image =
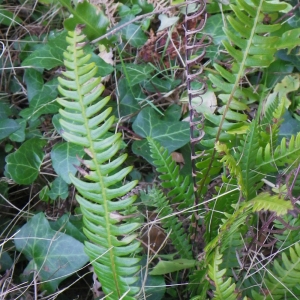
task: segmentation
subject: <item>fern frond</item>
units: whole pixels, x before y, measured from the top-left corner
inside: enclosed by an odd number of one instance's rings
[[[264,148],[268,143],[270,143],[275,146],[277,141],[279,130],[280,125],[283,121],[279,121],[279,118],[274,117],[278,115],[278,110],[280,110],[279,99],[276,95],[277,94],[271,93],[267,99],[266,106],[263,116],[260,123],[261,124],[259,129],[260,133],[259,146]],[[272,149],[274,148],[273,146]]]
[[[221,156],[213,150],[207,150],[202,153],[202,155],[199,159],[200,161],[196,163],[197,171],[197,179],[198,189],[197,193],[202,197],[207,193],[209,183],[216,177],[219,175],[224,165],[220,162]]]
[[[163,147],[156,141],[149,137],[147,137],[151,152],[151,155],[154,160],[154,164],[161,175],[158,176],[162,181],[161,186],[170,190],[167,195],[171,203],[176,203],[180,204],[179,208],[191,207],[194,203],[194,192],[192,183],[189,176],[182,177],[179,172],[179,167],[168,153],[168,150]]]
[[[270,25],[263,24],[263,16],[272,13],[277,13],[279,8],[287,7],[287,3],[274,3],[270,1],[260,0],[253,0],[249,1],[241,0],[237,0],[235,4],[229,5],[235,14],[227,17],[230,27],[223,28],[227,38],[222,42],[229,55],[233,60],[230,71],[217,64],[213,65],[220,75],[218,76],[210,74],[209,79],[216,87],[220,88],[222,92],[219,98],[223,101],[224,105],[218,112],[222,115],[221,121],[218,125],[218,133],[213,137],[222,142],[221,135],[225,133],[230,134],[223,126],[225,120],[236,125],[235,134],[243,134],[246,126],[247,115],[243,114],[243,110],[248,110],[248,104],[259,101],[259,91],[255,91],[251,88],[246,88],[240,85],[240,82],[246,73],[256,68],[263,68],[267,67],[273,62],[277,48],[277,42],[281,40],[281,36],[276,36],[276,32],[281,28],[280,24]],[[269,36],[271,31],[273,36]]]
[[[239,146],[237,151],[235,155],[237,160],[239,161],[238,164],[240,166],[242,181],[242,192],[246,200],[250,200],[256,196],[256,192],[262,185],[261,179],[264,177],[264,174],[254,171],[253,168],[255,166],[256,160],[255,162],[256,157],[255,157],[259,147],[259,133],[257,129],[258,125],[257,119],[252,121],[252,122],[247,133],[240,142],[242,146]]]
[[[212,260],[208,267],[209,269],[208,274],[211,280],[213,280],[215,287],[214,294],[214,298],[212,299],[219,300],[232,300],[237,299],[237,295],[235,292],[235,283],[231,284],[231,280],[230,276],[225,282],[223,278],[226,272],[226,269],[220,270],[219,269],[220,264],[221,266],[222,260],[222,256],[219,252],[219,248],[217,248],[212,258]]]
[[[235,178],[228,178],[223,175],[222,178],[222,183],[221,187],[215,187],[216,191],[217,191],[217,195],[213,198],[214,200],[209,202],[208,205],[209,210],[205,215],[205,227],[206,229],[204,235],[205,242],[208,243],[217,236],[219,231],[219,227],[223,224],[222,220],[224,216],[223,212],[226,212],[231,215],[234,211],[233,205],[239,201],[240,197],[240,191],[237,187],[237,182]]]
[[[187,235],[184,230],[184,227],[182,223],[174,213],[174,212],[170,205],[168,200],[158,188],[154,187],[148,191],[148,195],[147,199],[149,203],[157,208],[158,217],[161,223],[163,228],[165,229],[169,236],[174,246],[179,253],[182,258],[189,259],[193,259],[192,248]]]
[[[280,220],[275,220],[274,223],[274,229],[280,229],[278,230],[286,229],[283,233],[279,234],[274,234],[275,238],[277,239],[276,246],[277,249],[284,249],[289,247],[300,241],[300,234],[299,229],[296,228],[300,225],[300,218],[299,214],[296,218],[293,216],[288,214],[288,215],[282,217],[283,221],[290,225],[291,229],[290,229],[285,226],[287,225],[283,225]],[[296,229],[292,229],[293,227]]]
[[[235,159],[230,153],[228,147],[224,144],[222,144],[218,141],[215,146],[216,150],[224,157],[219,161],[225,164],[225,165],[228,169],[232,177],[237,178],[238,183],[242,188],[243,184],[242,177],[242,172],[240,167]]]
[[[83,214],[84,232],[90,241],[85,243],[85,250],[89,257],[107,298],[112,300],[123,299],[132,299],[139,289],[131,286],[137,279],[134,275],[139,269],[139,258],[132,257],[132,253],[139,251],[139,243],[135,240],[136,235],[131,232],[140,227],[140,223],[126,223],[121,214],[134,203],[135,197],[128,197],[120,202],[116,199],[125,195],[135,186],[136,182],[121,183],[132,168],[128,167],[123,169],[119,168],[126,158],[126,154],[114,159],[120,147],[121,141],[121,134],[107,134],[114,121],[114,117],[110,115],[112,108],[102,110],[110,98],[98,99],[104,88],[100,82],[101,78],[94,78],[97,68],[94,63],[88,63],[91,55],[85,55],[83,47],[85,36],[81,34],[78,28],[76,31],[68,33],[67,41],[69,45],[64,53],[64,63],[68,70],[63,73],[64,78],[59,78],[59,91],[64,97],[56,100],[65,108],[60,110],[62,118],[60,122],[64,130],[62,135],[67,141],[84,146],[86,152],[90,158],[82,162],[88,170],[78,169],[84,178],[79,179],[70,174],[70,178],[79,193],[76,198],[80,205]],[[121,218],[114,217],[116,210]]]
[[[283,252],[280,258],[276,259],[274,262],[274,266],[272,272],[268,274],[264,281],[268,292],[268,296],[264,298],[268,300],[295,299],[300,296],[300,290],[296,287],[299,283],[300,271],[300,244],[296,243],[294,246],[289,248],[289,256],[287,253]]]
[[[206,245],[205,250],[208,257],[214,250],[219,244],[220,246],[221,253],[227,248],[230,241],[229,237],[239,231],[240,231],[243,225],[246,224],[246,220],[250,215],[251,211],[255,212],[260,211],[268,210],[275,213],[280,216],[287,214],[288,210],[291,210],[293,206],[291,202],[282,199],[277,195],[272,196],[267,193],[261,193],[253,199],[251,201],[245,202],[231,215],[224,213],[225,218],[221,227],[220,225],[219,234],[211,241]]]
[[[298,133],[296,137],[292,136],[287,145],[287,141],[284,137],[281,141],[281,144],[272,152],[272,145],[269,143],[263,150],[262,146],[257,152],[256,165],[255,172],[275,172],[280,168],[295,165],[295,166],[299,163],[300,155],[300,133]]]

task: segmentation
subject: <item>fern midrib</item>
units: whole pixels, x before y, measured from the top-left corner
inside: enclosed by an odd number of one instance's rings
[[[235,92],[239,85],[241,79],[243,75],[245,68],[245,63],[248,56],[249,51],[255,34],[255,30],[259,20],[259,16],[261,9],[263,1],[264,0],[261,0],[259,5],[257,9],[257,13],[255,18],[254,25],[251,32],[250,37],[247,44],[246,50],[244,53],[243,59],[235,82],[227,103],[224,110],[218,129],[216,136],[216,142],[218,142],[221,134],[222,128],[222,126],[225,120],[226,114],[228,111],[233,98]],[[205,178],[207,177],[211,168],[217,152],[215,148],[214,148],[212,152],[211,159],[207,169],[206,170]],[[203,180],[200,185],[199,188],[200,192],[202,190],[205,182],[205,180]]]
[[[96,168],[96,172],[98,176],[103,200],[103,206],[105,213],[104,217],[106,221],[107,241],[109,246],[108,248],[113,277],[114,277],[114,282],[116,286],[116,289],[118,293],[118,299],[123,295],[120,295],[120,289],[116,275],[118,273],[114,262],[113,247],[111,236],[110,226],[109,213],[106,194],[106,187],[104,183],[102,175],[96,159],[97,153],[93,146],[93,139],[91,135],[91,131],[88,124],[88,119],[86,115],[86,110],[83,101],[83,97],[81,91],[81,86],[79,82],[78,70],[77,55],[74,55],[75,65],[75,79],[76,83],[79,94],[79,102],[82,110],[82,114],[84,117],[84,124],[87,134],[87,138],[89,142],[90,146],[90,150],[92,154],[92,159]],[[75,39],[75,43],[74,48],[77,53],[76,41]]]

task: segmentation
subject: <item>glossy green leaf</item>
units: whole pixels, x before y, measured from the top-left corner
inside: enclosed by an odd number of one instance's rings
[[[20,127],[18,123],[15,120],[6,118],[0,120],[0,140],[1,140],[7,137],[14,132],[21,128]]]
[[[121,78],[118,82],[118,94],[120,101],[119,110],[114,114],[118,116],[119,117],[126,116],[132,114],[136,112],[140,109],[140,105],[138,103],[137,98],[140,99],[146,98],[146,97],[143,93],[139,85],[132,86],[130,87],[126,79],[127,78]]]
[[[26,84],[28,101],[30,102],[35,95],[40,92],[43,88],[44,82],[43,78],[42,73],[36,70],[36,69],[30,68],[32,69],[25,69],[24,80]]]
[[[144,45],[147,42],[148,38],[145,34],[141,28],[141,25],[138,25],[134,23],[132,23],[120,29],[120,32],[122,36],[131,46],[136,47],[140,47]],[[130,15],[122,19],[118,24],[118,26],[121,26],[131,20],[134,19],[134,15]]]
[[[20,148],[13,153],[8,155],[6,158],[6,165],[5,169],[9,174],[14,181],[19,184],[30,184],[35,181],[40,171],[40,167],[44,157],[44,153],[43,148],[46,144],[46,140],[39,139],[37,138],[33,138],[23,143]]]
[[[149,136],[156,140],[160,142],[160,144],[171,152],[181,147],[186,144],[189,140],[189,125],[187,122],[175,121],[165,121],[155,110],[150,107],[146,107],[139,113],[136,119],[133,124],[133,130],[140,136],[145,138]]]
[[[41,286],[41,288],[49,294],[54,293],[58,287],[59,283],[86,264],[88,260],[88,258],[84,251],[83,244],[69,235],[52,230],[48,222],[43,213],[39,213],[26,223],[15,236],[14,239],[16,249],[24,254],[29,261],[30,270],[27,268],[24,272],[28,272],[29,275],[34,271],[38,272]]]
[[[22,142],[24,141],[26,137],[25,133],[26,125],[26,120],[22,119],[16,119],[15,121],[19,126],[20,128],[9,136],[9,139],[12,141],[18,142]]]
[[[4,98],[2,98],[0,102],[0,120],[6,119],[12,115],[13,111],[10,104],[8,99]]]
[[[64,23],[65,27],[69,32],[75,29],[76,25],[80,24],[84,24],[83,33],[91,40],[95,39],[105,34],[107,27],[109,23],[108,19],[101,10],[100,13],[96,7],[85,0],[81,3],[78,3],[75,9],[73,7],[70,0],[59,0],[60,3],[67,8],[72,15],[69,19],[66,19]]]
[[[22,66],[32,66],[42,68],[49,70],[55,67],[63,65],[63,53],[67,47],[66,38],[67,32],[63,31],[55,36],[54,39],[50,37],[47,43],[32,53],[23,61]]]
[[[127,81],[130,86],[133,86],[149,78],[150,78],[151,74],[154,70],[155,69],[151,66],[147,64],[142,64],[136,65],[138,64],[129,63],[131,64],[125,64],[124,67],[122,65],[118,65],[117,68],[118,70],[122,71],[125,75]]]
[[[178,259],[176,260],[170,261],[166,261],[160,260],[158,264],[153,268],[151,272],[148,273],[151,275],[163,275],[174,272],[186,269],[194,268],[192,267],[196,266],[197,261],[193,260],[185,259]]]
[[[12,258],[10,256],[8,252],[5,252],[1,251],[0,256],[0,261],[1,269],[3,272],[12,268],[14,264],[14,262]]]
[[[83,147],[69,142],[65,142],[63,143],[59,143],[55,145],[51,151],[51,158],[53,167],[56,173],[67,183],[71,183],[69,176],[70,173],[74,175],[78,172],[75,166],[79,166],[80,164],[78,158],[82,158],[84,154]]]
[[[49,191],[48,192],[48,196],[49,196],[51,200],[55,200],[58,198],[60,198],[64,200],[68,197],[69,192],[68,188],[68,184],[60,177],[58,177],[51,183],[51,187]]]
[[[283,122],[280,127],[279,133],[279,137],[288,139],[293,135],[297,135],[298,132],[300,132],[300,122],[294,118],[292,116],[290,112],[288,111],[286,111],[283,116]]]
[[[205,34],[210,35],[213,39],[213,43],[216,45],[220,45],[222,40],[226,39],[226,36],[223,30],[224,23],[224,16],[220,15],[222,14],[217,14],[209,17],[206,23],[204,28],[201,32],[201,34]]]
[[[139,113],[136,119],[133,124],[133,128],[134,132],[144,138],[147,137],[151,137],[158,142],[170,152],[180,148],[189,142],[190,138],[189,123],[185,122],[175,121],[167,121],[158,114],[154,109],[150,107],[146,107]],[[149,161],[152,161],[148,147],[147,142],[143,141],[134,141],[132,150],[133,149],[134,153],[143,157]]]
[[[147,89],[147,91],[156,93],[158,92],[167,93],[171,91],[177,87],[181,82],[181,80],[177,79],[163,79],[156,77],[152,79],[150,80],[152,81],[145,81],[144,86],[145,89]]]
[[[288,50],[279,50],[276,55],[281,60],[290,62],[299,72],[300,70],[300,62],[299,51],[300,47],[299,46],[293,49],[292,50],[292,51],[288,53]]]
[[[57,92],[57,88],[58,82],[56,78],[51,81],[47,82],[42,88],[42,89],[35,94],[31,100],[29,104],[29,108],[25,108],[20,112],[20,116],[21,116],[26,119],[30,119],[33,121],[40,117],[40,116],[44,114],[53,113],[51,114],[58,112],[59,106],[56,102]]]
[[[82,232],[83,223],[82,221],[82,217],[64,214],[64,215],[54,222],[50,222],[50,225],[53,230],[63,232],[68,235],[83,243],[88,239],[85,236]]]

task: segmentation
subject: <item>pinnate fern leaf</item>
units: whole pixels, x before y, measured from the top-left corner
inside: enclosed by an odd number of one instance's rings
[[[257,153],[256,164],[255,172],[275,172],[280,168],[298,164],[300,157],[300,133],[298,133],[296,137],[292,136],[288,143],[284,137],[281,141],[280,145],[273,151],[271,142],[264,148],[260,147]]]
[[[121,165],[126,158],[126,154],[114,158],[120,148],[121,140],[120,134],[110,134],[109,130],[114,122],[114,117],[110,115],[112,108],[104,108],[109,101],[109,97],[98,99],[104,89],[99,78],[94,78],[97,68],[94,63],[89,63],[90,55],[86,55],[83,48],[85,36],[81,34],[78,28],[73,32],[68,33],[67,41],[69,45],[64,55],[67,71],[63,72],[64,77],[59,78],[59,92],[65,97],[56,99],[64,108],[60,110],[61,118],[60,122],[64,131],[62,135],[67,141],[84,146],[89,159],[83,161],[85,169],[79,167],[79,171],[84,177],[80,179],[70,174],[70,178],[78,192],[76,198],[80,205],[83,214],[84,232],[89,241],[85,243],[85,250],[89,257],[108,299],[132,299],[139,289],[131,286],[137,279],[134,275],[139,271],[139,258],[134,258],[132,254],[139,250],[139,243],[135,240],[136,236],[133,231],[140,227],[140,223],[126,223],[121,214],[134,203],[136,197],[128,197],[123,200],[116,200],[125,195],[135,186],[136,182],[121,183],[132,168],[128,167],[122,169]]]
[[[223,276],[225,275],[227,269],[219,270],[219,267],[222,263],[222,256],[219,252],[219,248],[218,247],[215,251],[214,255],[211,262],[208,267],[209,269],[208,274],[211,280],[213,280],[215,288],[214,293],[214,298],[212,299],[219,300],[232,300],[237,299],[237,295],[235,292],[235,285],[233,282],[231,285],[231,280],[230,276],[226,281]]]
[[[154,187],[148,191],[148,200],[150,204],[158,208],[156,210],[158,214],[158,218],[161,222],[162,226],[166,231],[171,239],[172,243],[178,252],[181,257],[187,259],[193,259],[192,248],[187,235],[184,230],[184,227],[182,223],[174,213],[174,211],[171,207],[168,200],[158,188]]]
[[[241,230],[246,223],[246,219],[250,216],[251,211],[254,212],[268,210],[275,213],[279,216],[287,214],[287,212],[293,208],[292,203],[281,198],[277,195],[272,196],[267,193],[261,193],[250,201],[242,203],[238,209],[232,214],[223,213],[226,218],[223,220],[223,224],[220,227],[218,236],[216,237],[206,245],[205,250],[207,257],[210,257],[210,254],[213,253],[217,246],[220,245],[220,249],[221,253],[226,249],[230,243],[230,236]]]
[[[151,155],[154,160],[154,164],[161,175],[158,176],[162,181],[162,187],[169,189],[168,197],[171,203],[178,203],[180,204],[179,208],[184,207],[189,207],[194,204],[194,192],[192,183],[189,176],[183,177],[179,172],[179,167],[168,153],[168,150],[163,147],[156,141],[149,137],[148,136],[148,141],[151,151]]]
[[[264,284],[266,285],[267,295],[263,296],[254,293],[255,299],[277,300],[286,299],[297,299],[297,296],[299,296],[299,290],[295,286],[299,284],[300,270],[300,244],[296,243],[293,247],[290,247],[288,251],[282,253],[281,257],[275,260],[274,263],[273,271],[267,275],[264,280]]]

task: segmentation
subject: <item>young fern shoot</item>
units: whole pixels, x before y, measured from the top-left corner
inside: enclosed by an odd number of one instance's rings
[[[136,185],[136,181],[123,184],[126,175],[131,171],[132,167],[120,168],[128,155],[124,154],[114,158],[120,149],[121,135],[110,133],[109,130],[113,124],[115,116],[111,116],[112,107],[104,108],[111,98],[99,98],[104,88],[101,82],[101,78],[94,78],[97,68],[94,63],[88,63],[92,55],[85,55],[83,47],[85,37],[78,28],[73,32],[68,33],[67,41],[69,45],[64,53],[64,63],[67,69],[63,74],[64,78],[59,78],[59,92],[65,97],[57,99],[58,103],[64,107],[60,111],[61,118],[60,122],[64,131],[62,135],[68,142],[82,145],[89,158],[82,161],[85,169],[77,168],[82,176],[81,180],[70,174],[70,178],[77,190],[76,198],[80,205],[83,216],[84,232],[89,241],[85,243],[85,250],[88,255],[101,284],[102,288],[108,299],[114,300],[121,299],[133,299],[140,289],[131,286],[137,279],[135,275],[139,270],[139,258],[132,255],[139,251],[139,242],[135,241],[136,236],[133,232],[140,227],[139,223],[126,221],[126,218],[122,218],[122,213],[132,205],[137,197],[133,196],[120,200],[117,199],[124,196]]]

